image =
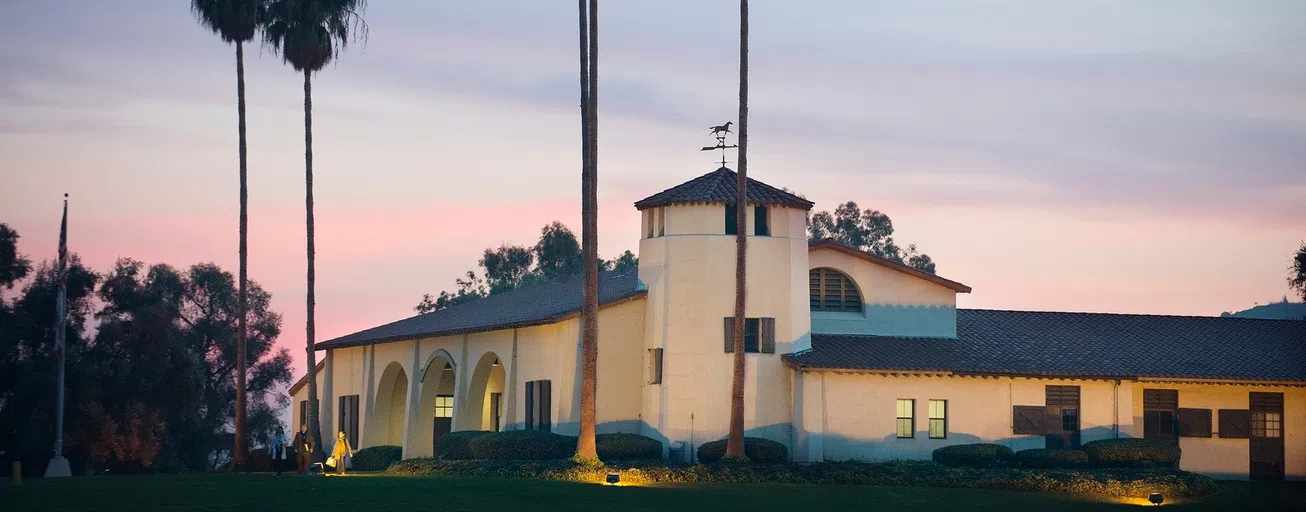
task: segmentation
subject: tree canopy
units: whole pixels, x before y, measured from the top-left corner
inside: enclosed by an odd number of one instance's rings
[[[1298,292],[1304,301],[1306,301],[1306,242],[1303,242],[1301,246],[1294,255],[1289,270],[1288,280],[1290,287]]]
[[[67,283],[68,310],[66,366],[65,453],[75,468],[130,470],[205,470],[229,455],[234,415],[237,321],[238,311],[234,276],[211,263],[199,264],[180,270],[165,264],[148,265],[124,257],[103,275],[90,270],[73,253]],[[0,455],[6,462],[19,459],[30,473],[39,474],[49,457],[55,433],[52,389],[57,373],[53,323],[57,291],[56,268],[43,262],[13,301],[0,299]],[[249,294],[246,389],[250,403],[249,430],[252,439],[267,439],[278,423],[277,413],[288,405],[288,398],[277,391],[291,380],[290,354],[273,346],[281,327],[281,316],[271,310],[271,295],[251,280]]]
[[[862,210],[854,201],[848,201],[838,206],[833,213],[821,211],[812,215],[808,224],[808,234],[809,240],[815,241],[829,238],[843,244],[858,248],[879,257],[906,264],[919,270],[932,274],[936,273],[935,262],[927,255],[919,252],[914,244],[910,244],[904,249],[893,239],[894,227],[888,215],[873,209]]]
[[[447,308],[453,305],[504,292],[526,285],[555,279],[564,274],[578,275],[582,268],[581,250],[575,234],[561,222],[555,221],[542,227],[540,238],[533,247],[504,244],[497,248],[486,248],[478,263],[481,273],[471,270],[455,280],[456,288],[452,291],[441,291],[436,297],[426,293],[420,302],[413,309],[419,313],[427,313]],[[638,259],[632,251],[627,250],[611,260],[599,260],[600,271],[634,272],[638,267]]]

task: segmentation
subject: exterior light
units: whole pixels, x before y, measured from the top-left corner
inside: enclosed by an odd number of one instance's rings
[[[452,371],[453,369],[452,365],[451,364],[447,362],[443,369],[445,371]]]
[[[492,364],[493,367],[497,367],[500,366],[500,360],[496,357]]]
[[[1164,499],[1163,495],[1160,493],[1150,493],[1148,497],[1148,501],[1154,505],[1160,505],[1163,503]]]
[[[606,477],[606,483],[610,485],[620,485],[620,474],[616,472],[609,472]]]

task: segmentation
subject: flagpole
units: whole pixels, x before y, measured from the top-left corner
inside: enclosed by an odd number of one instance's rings
[[[54,445],[54,457],[50,460],[45,473],[46,478],[71,476],[69,463],[62,453],[63,443],[64,392],[65,370],[65,326],[67,313],[66,296],[66,282],[68,261],[67,252],[67,193],[65,193],[60,235],[59,254],[59,265],[57,277],[58,291],[56,306],[56,316],[55,343],[58,362],[58,374],[56,408],[56,435]]]

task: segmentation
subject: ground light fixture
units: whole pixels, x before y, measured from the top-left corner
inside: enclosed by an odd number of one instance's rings
[[[1148,497],[1148,501],[1154,505],[1161,505],[1164,501],[1164,496],[1160,493],[1150,493]]]
[[[620,485],[620,474],[617,472],[609,472],[606,476],[606,483],[609,485]]]

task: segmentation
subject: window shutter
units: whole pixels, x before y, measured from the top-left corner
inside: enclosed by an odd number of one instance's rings
[[[540,383],[540,392],[539,392],[541,408],[539,416],[541,418],[540,425],[540,430],[547,432],[551,432],[551,380],[543,380],[538,382]]]
[[[765,317],[760,319],[759,348],[759,353],[775,353],[775,319]]]
[[[1181,408],[1177,410],[1178,435],[1182,437],[1211,437],[1211,410],[1207,409],[1193,409]]]
[[[1219,438],[1235,438],[1242,439],[1250,437],[1251,429],[1251,419],[1250,410],[1241,410],[1219,409]]]
[[[346,408],[347,404],[347,396],[340,396],[338,400],[338,423],[337,432],[341,432],[345,431],[347,416],[347,412]],[[335,438],[334,434],[331,438]]]
[[[1067,406],[1078,407],[1080,400],[1080,390],[1079,386],[1060,386],[1048,385],[1045,389],[1045,402],[1047,406]]]
[[[1145,389],[1143,392],[1144,409],[1169,410],[1173,410],[1178,408],[1178,390],[1154,389]]]
[[[1043,406],[1013,406],[1013,434],[1043,435],[1047,433],[1046,420],[1046,408]]]
[[[306,424],[307,420],[307,400],[301,400],[299,403],[299,424],[302,425]]]
[[[535,430],[535,420],[535,395],[536,381],[530,381],[525,384],[525,424],[527,430]]]
[[[663,349],[658,348],[648,350],[649,356],[649,371],[648,384],[660,384],[662,380],[662,369]]]
[[[727,353],[733,353],[734,317],[724,317],[724,351]]]

